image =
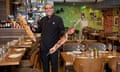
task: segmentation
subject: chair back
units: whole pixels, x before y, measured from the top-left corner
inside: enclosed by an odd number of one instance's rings
[[[63,46],[63,51],[67,52],[76,51],[77,51],[78,46],[81,47],[82,47],[82,44],[76,43],[65,43]]]
[[[117,63],[117,68],[116,72],[120,72],[120,62]]]
[[[94,59],[92,58],[76,58],[73,65],[74,67],[75,72],[103,72],[103,60],[99,58]]]
[[[106,49],[106,45],[102,43],[90,43],[86,44],[86,47],[89,48],[97,48],[99,50],[104,51]]]
[[[118,58],[113,58],[109,59],[108,63],[112,71],[113,72],[120,72],[120,69],[117,69],[117,65],[119,65],[118,60]]]
[[[39,48],[36,48],[33,52],[30,58],[31,62],[34,64],[36,58],[39,52]]]

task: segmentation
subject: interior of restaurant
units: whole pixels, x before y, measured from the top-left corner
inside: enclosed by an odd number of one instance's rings
[[[120,72],[120,19],[120,0],[0,0],[0,72],[43,72],[43,68],[41,59],[40,55],[40,51],[41,33],[35,32],[35,31],[38,27],[38,21],[42,19],[46,15],[44,7],[46,3],[51,3],[54,7],[54,11],[55,15],[59,16],[63,19],[65,30],[67,31],[73,26],[75,26],[75,31],[73,34],[69,35],[68,36],[67,40],[61,45],[59,49],[58,60],[58,68],[59,72]]]

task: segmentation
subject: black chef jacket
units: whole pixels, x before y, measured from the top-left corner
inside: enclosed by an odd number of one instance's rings
[[[41,46],[40,44],[41,48],[41,51],[46,51],[47,53],[52,46],[53,48],[53,46],[60,38],[60,34],[64,33],[64,27],[63,20],[59,17],[55,15],[51,15],[53,16],[50,18],[48,18],[48,16],[43,17],[39,22],[38,20],[38,27],[37,32],[40,32],[41,34]]]

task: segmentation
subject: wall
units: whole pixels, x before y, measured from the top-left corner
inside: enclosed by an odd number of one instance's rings
[[[7,16],[11,13],[10,12],[9,9],[10,11],[9,6],[9,0],[0,0],[0,20],[6,20]]]
[[[103,29],[101,30],[106,29],[105,31],[108,32],[117,32],[118,30],[118,25],[114,25],[114,20],[115,16],[118,16],[118,15],[117,11],[118,13],[118,9],[119,11],[120,12],[120,11],[119,9],[117,8],[112,9],[110,12],[111,15],[112,13],[112,17],[108,16],[107,18],[107,16],[108,15],[104,13],[106,12],[109,12],[109,9],[104,12],[99,10],[93,10],[89,8],[83,8],[83,6],[78,6],[72,5],[74,6],[70,5],[55,5],[55,11],[60,10],[60,8],[63,8],[64,12],[60,12],[56,14],[62,17],[64,21],[65,27],[69,27],[73,24],[81,17],[81,13],[85,13],[87,21],[88,21],[89,25],[87,26],[97,29]],[[95,18],[95,19],[92,18],[90,14],[90,13],[94,13],[96,17]],[[119,26],[120,24],[120,13],[119,13]],[[80,23],[78,27],[77,25],[77,29],[81,28],[80,27]],[[106,17],[104,18],[103,14],[104,15],[105,14],[106,15]],[[107,20],[106,21],[106,22],[103,21]],[[107,28],[104,27],[105,25],[106,27]],[[119,28],[120,31],[120,26]]]
[[[101,12],[98,10],[93,10],[84,6],[78,6],[72,5],[74,6],[70,5],[55,5],[55,11],[58,13],[56,14],[62,17],[64,21],[65,27],[69,27],[73,24],[79,19],[81,18],[81,13],[85,13],[86,18],[89,24],[89,28],[90,27],[97,29],[103,29],[103,25],[101,21],[102,17],[102,12]],[[91,19],[90,13],[95,13],[96,17],[95,19]],[[59,10],[61,9],[62,7],[64,11],[63,12]],[[77,27],[78,30],[80,27],[80,23]]]

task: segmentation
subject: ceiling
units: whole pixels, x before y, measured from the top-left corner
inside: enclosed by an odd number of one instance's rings
[[[99,2],[95,3],[92,5],[90,6],[95,9],[100,9],[113,8],[120,8],[120,0],[104,0],[103,2]]]
[[[94,9],[101,9],[114,8],[120,8],[120,0],[54,0],[55,3],[60,4],[66,4],[79,5],[86,5]]]

